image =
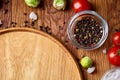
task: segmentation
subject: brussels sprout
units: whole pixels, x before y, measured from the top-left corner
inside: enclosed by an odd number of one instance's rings
[[[37,7],[39,5],[40,1],[41,0],[25,0],[25,2],[28,6],[33,7]]]
[[[53,7],[59,10],[63,9],[64,10],[66,6],[66,0],[53,0]]]
[[[93,62],[92,62],[91,58],[87,57],[83,57],[80,61],[80,63],[83,68],[87,68],[91,67]]]

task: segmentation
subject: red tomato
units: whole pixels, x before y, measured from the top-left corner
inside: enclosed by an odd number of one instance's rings
[[[116,46],[112,47],[108,52],[108,59],[110,63],[116,66],[120,66],[120,47]]]
[[[79,12],[85,10],[90,10],[91,8],[91,7],[90,3],[86,0],[74,0],[73,5],[73,9],[75,12]]]
[[[115,46],[116,45],[120,45],[120,32],[117,32],[113,35],[112,40]]]

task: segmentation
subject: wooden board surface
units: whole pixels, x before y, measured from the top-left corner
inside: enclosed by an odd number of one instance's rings
[[[0,80],[82,80],[82,76],[79,71],[78,66],[73,58],[67,49],[56,40],[50,36],[42,32],[37,31],[29,29],[23,28],[22,29],[18,28],[19,29],[11,29],[5,30],[0,32],[0,46],[2,46],[0,49]]]
[[[92,51],[86,51],[79,49],[79,50],[74,47],[68,39],[66,30],[67,28],[68,22],[73,14],[75,14],[72,10],[71,6],[73,0],[67,0],[67,9],[64,11],[57,11],[57,10],[53,8],[51,0],[42,0],[40,6],[37,8],[29,8],[29,7],[25,5],[24,0],[10,0],[10,1],[7,5],[5,4],[4,3],[5,0],[0,0],[3,1],[3,5],[0,8],[0,18],[3,22],[1,29],[7,28],[12,26],[11,22],[15,22],[17,23],[16,27],[24,27],[24,21],[26,20],[30,22],[32,21],[29,19],[29,15],[31,11],[33,11],[38,14],[38,19],[36,22],[35,26],[29,28],[34,28],[40,30],[39,27],[41,25],[45,27],[47,26],[51,28],[52,34],[51,36],[55,37],[58,40],[64,44],[74,56],[75,56],[76,60],[81,58],[81,56],[88,56],[92,58],[96,67],[96,71],[92,74],[88,74],[86,71],[86,69],[81,68],[84,75],[85,80],[100,80],[103,74],[109,69],[113,67],[108,61],[107,59],[107,55],[102,52],[106,47],[107,51],[112,45],[111,38],[112,34],[114,33],[116,28],[120,28],[120,0],[89,0],[91,3],[93,7],[93,9],[103,16],[107,21],[109,25],[109,35],[107,40],[103,46],[96,50]],[[4,9],[8,9],[8,13],[3,15]],[[24,13],[28,13],[27,14],[25,17]]]

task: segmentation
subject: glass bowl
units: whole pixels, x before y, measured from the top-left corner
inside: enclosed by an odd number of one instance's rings
[[[120,67],[115,67],[117,68],[113,68],[109,70],[105,73],[101,79],[102,80],[120,80]]]
[[[95,11],[87,10],[77,13],[70,19],[70,22],[69,21],[68,28],[67,29],[68,36],[71,41],[77,48],[85,49],[85,50],[93,50],[99,48],[105,41],[107,39],[107,36],[108,36],[108,25],[104,18],[97,13]],[[92,39],[95,38],[95,34],[96,36],[100,35],[99,32],[98,33],[96,31],[100,31],[100,28],[101,28],[101,31],[102,32],[100,37],[96,37],[96,43],[94,43],[95,42],[95,40],[94,41]],[[89,35],[89,32],[90,32],[90,34],[92,37],[88,37],[88,39],[85,39],[85,36],[84,35],[86,34],[87,35],[87,32],[88,32]],[[76,36],[77,33],[77,37],[78,37],[78,34],[80,38],[76,38],[75,36]],[[92,25],[96,25],[97,27],[94,26],[92,27]],[[87,24],[87,26],[82,26]],[[94,29],[92,30],[92,28],[96,28],[96,29]],[[89,20],[86,19],[89,18]],[[88,26],[88,25],[91,25],[91,26]],[[78,33],[76,31],[79,31]],[[87,46],[85,46],[85,43]],[[97,23],[99,24],[97,25]],[[98,27],[98,25],[100,26]],[[77,28],[75,26],[77,26]],[[80,37],[82,35],[82,37]],[[89,41],[91,41],[90,43]],[[89,42],[88,44],[87,42]],[[78,23],[78,22],[80,22]],[[98,27],[98,29],[97,28]],[[77,29],[79,29],[77,30]],[[83,31],[83,30],[85,30]],[[93,31],[95,31],[93,32]],[[87,41],[85,42],[85,41]],[[93,19],[92,19],[93,18]],[[83,20],[84,19],[84,20]],[[83,21],[83,22],[82,22]],[[93,21],[93,22],[92,22]],[[79,27],[78,26],[79,26]],[[76,30],[75,29],[76,29]],[[90,30],[89,30],[90,29]],[[88,31],[87,30],[88,30]],[[86,32],[87,31],[87,32]],[[91,32],[90,31],[91,31]],[[85,34],[84,34],[85,33]],[[84,46],[83,46],[84,45]]]

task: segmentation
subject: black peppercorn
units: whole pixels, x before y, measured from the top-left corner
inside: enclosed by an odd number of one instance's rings
[[[93,15],[89,16],[86,16],[82,17],[82,19],[76,21],[76,24],[75,22],[73,32],[74,34],[73,35],[76,40],[80,45],[80,46],[85,47],[91,47],[98,43],[100,40],[102,36],[103,32],[103,30],[101,22],[94,17],[96,16],[91,16]]]

